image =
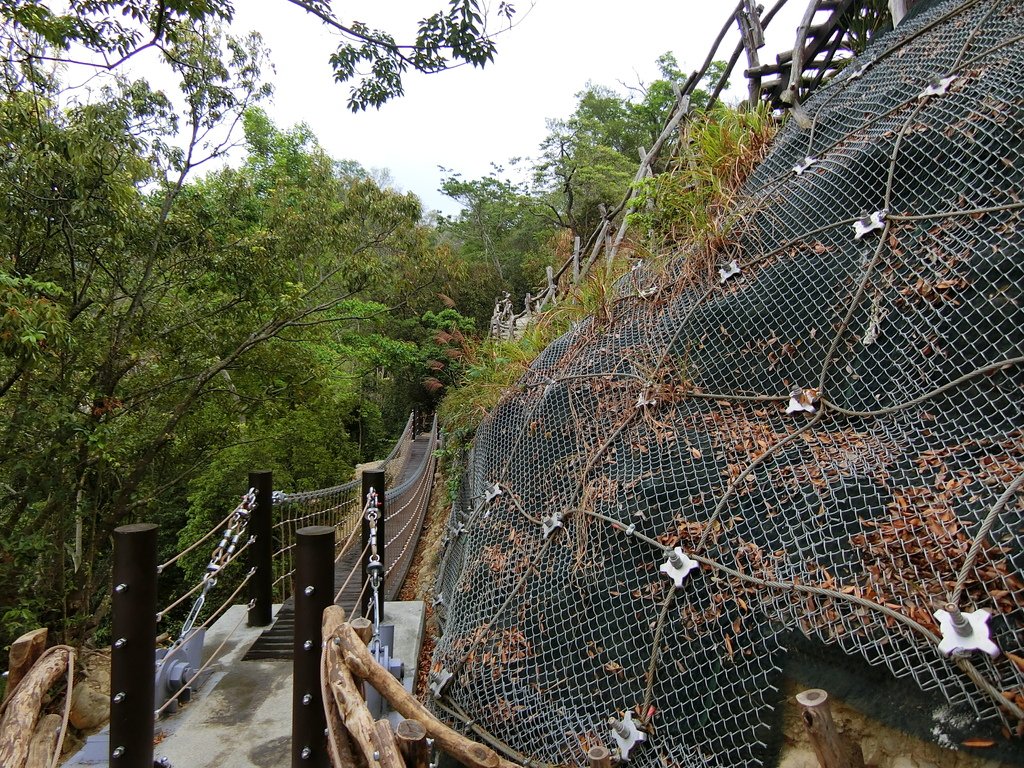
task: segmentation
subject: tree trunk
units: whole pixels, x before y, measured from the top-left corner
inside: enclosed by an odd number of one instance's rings
[[[7,768],[23,768],[28,757],[31,738],[25,736],[34,732],[39,719],[43,698],[48,690],[66,671],[71,658],[71,649],[65,646],[57,646],[46,652],[32,668],[23,680],[17,691],[6,701],[4,714],[0,724],[0,766]]]
[[[63,720],[58,714],[48,714],[41,718],[32,737],[28,752],[25,768],[49,768],[54,761],[55,753],[58,748],[59,738]]]
[[[12,643],[9,656],[9,676],[4,701],[9,699],[16,686],[26,675],[45,650],[48,634],[48,628],[40,628],[24,634]]]

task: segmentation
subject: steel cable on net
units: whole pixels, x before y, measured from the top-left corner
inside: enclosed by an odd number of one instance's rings
[[[1024,364],[1024,357],[1014,357],[1002,361],[978,368],[926,393],[907,401],[883,408],[870,411],[857,411],[844,408],[830,401],[825,397],[821,397],[821,402],[831,410],[848,417],[865,418],[884,416],[904,410],[936,398],[951,391],[976,378],[1019,365]]]
[[[544,461],[552,461],[554,455],[558,459],[565,455],[562,451],[570,452],[573,461],[587,457],[582,483],[568,483],[576,486],[575,496],[577,497],[589,484],[591,473],[610,479],[611,493],[614,493],[617,487],[621,492],[622,484],[632,478],[629,489],[632,492],[642,477],[638,474],[625,474],[621,454],[618,454],[620,446],[626,450],[627,463],[631,460],[627,440],[635,438],[638,443],[643,439],[640,433],[646,426],[659,425],[669,431],[672,439],[681,438],[686,422],[683,420],[692,415],[698,420],[695,422],[699,426],[703,405],[677,405],[671,416],[666,418],[667,423],[658,421],[653,408],[636,408],[625,419],[621,421],[616,410],[604,412],[604,419],[600,426],[605,430],[592,438],[593,431],[588,431],[582,439],[577,437],[575,446],[564,446],[558,443],[554,448],[534,448],[533,444],[523,444],[527,434],[527,426],[536,416],[548,418],[544,411],[538,411],[540,404],[532,395],[519,398],[509,408],[497,411],[494,418],[492,418],[488,423],[488,430],[483,433],[491,441],[483,444],[481,456],[470,460],[473,462],[465,475],[465,483],[469,486],[469,491],[464,493],[461,499],[456,500],[456,506],[452,511],[451,526],[466,514],[466,509],[471,505],[466,503],[468,498],[480,498],[472,493],[495,481],[515,489],[515,499],[510,491],[511,500],[509,506],[523,507],[523,502],[519,498],[520,491],[524,500],[528,492],[526,489],[531,489],[533,498],[537,503],[545,503],[543,494],[538,494],[538,489],[543,484],[531,480],[529,483],[519,483],[513,473],[521,472],[521,467],[512,467],[513,462],[528,462],[529,458],[520,455],[520,446],[524,446],[522,453],[529,450],[545,450],[546,455],[542,457]],[[925,451],[930,444],[927,440],[922,447],[920,441],[922,437],[930,437],[933,431],[917,422],[921,420],[910,414],[905,420],[888,420],[869,424],[864,429],[878,434],[877,439],[891,441],[896,446],[905,448],[899,455],[879,455],[874,461],[860,458],[865,450],[870,452],[871,448],[862,446],[853,450],[861,450],[861,455],[849,453],[850,449],[830,440],[837,430],[852,430],[857,433],[864,430],[835,418],[829,420],[828,429],[823,431],[823,434],[815,436],[815,439],[807,441],[813,454],[802,465],[797,457],[791,463],[780,462],[780,467],[791,470],[787,476],[793,480],[793,490],[787,490],[787,494],[802,493],[809,498],[811,494],[819,493],[806,484],[810,482],[816,488],[825,487],[837,495],[836,501],[845,505],[841,508],[842,515],[854,515],[853,519],[842,519],[837,517],[839,511],[829,508],[825,522],[820,525],[836,526],[841,524],[848,527],[839,530],[843,532],[839,535],[854,535],[854,532],[860,531],[858,535],[864,535],[865,528],[856,528],[858,510],[862,510],[862,505],[868,503],[870,512],[867,515],[884,515],[886,507],[884,499],[862,498],[858,500],[852,499],[855,492],[862,497],[866,494],[856,484],[871,480],[873,477],[883,488],[889,488],[880,473],[885,472],[884,478],[888,478],[890,470],[896,476],[897,490],[903,491],[913,486],[915,491],[921,490],[919,486],[928,486],[926,492],[932,483],[927,473],[937,471],[928,468],[942,466],[938,477],[942,477],[946,471],[945,464],[925,464],[925,460],[931,451]],[[935,634],[925,626],[932,623],[925,621],[923,625],[912,618],[927,615],[921,612],[928,609],[914,596],[904,597],[900,585],[907,577],[902,577],[900,573],[894,574],[895,582],[882,581],[880,590],[876,593],[871,586],[875,581],[869,581],[869,587],[862,593],[874,596],[878,603],[860,597],[861,593],[856,585],[847,585],[847,589],[857,590],[856,596],[828,589],[827,587],[814,587],[771,580],[759,579],[758,577],[750,577],[711,559],[704,558],[704,562],[700,563],[712,569],[739,578],[742,581],[759,585],[767,590],[788,590],[862,605],[885,616],[883,638],[877,642],[883,649],[886,646],[896,652],[896,655],[883,652],[882,658],[897,675],[901,674],[900,670],[911,673],[924,686],[920,675],[932,675],[932,683],[942,687],[950,703],[971,705],[979,716],[988,717],[989,715],[983,715],[973,699],[970,698],[970,686],[965,679],[956,680],[956,675],[950,676],[945,663],[920,657],[919,643],[914,641],[917,638],[930,636],[931,644],[935,644]],[[964,131],[964,124],[969,128],[977,112],[977,106],[971,106],[973,102],[967,102],[967,106],[964,106],[964,99],[975,99],[980,97],[973,94],[955,100],[948,115],[946,106],[937,106],[934,119],[929,108],[929,114],[919,117],[922,114],[922,97],[928,95],[914,93],[918,99],[909,116],[886,109],[889,102],[879,100],[879,108],[884,114],[891,115],[895,131],[888,131],[884,137],[887,139],[899,131],[899,137],[893,145],[890,145],[890,151],[877,152],[875,157],[865,154],[853,154],[860,151],[864,146],[876,146],[878,142],[871,143],[872,136],[860,134],[857,124],[848,127],[839,146],[843,141],[852,145],[852,149],[845,150],[840,159],[848,158],[853,171],[868,172],[876,175],[871,177],[885,179],[885,208],[888,208],[893,200],[902,199],[894,192],[894,178],[897,173],[902,177],[912,177],[914,175],[910,173],[916,167],[914,164],[923,161],[918,157],[920,154],[926,162],[929,158],[934,158],[935,148],[933,145],[935,138],[922,133],[920,145],[917,140],[918,130],[917,124],[908,129],[918,119],[931,126],[931,121],[937,119],[945,122],[947,129],[944,136],[955,139],[955,136],[950,135],[955,126],[958,130]],[[830,381],[837,374],[837,366],[844,362],[847,364],[847,372],[851,374],[849,386],[853,386],[852,382],[860,380],[861,376],[851,369],[851,364],[881,365],[887,364],[897,366],[902,359],[895,356],[897,352],[905,354],[904,349],[894,346],[892,350],[888,346],[880,351],[874,350],[863,358],[847,359],[846,343],[853,347],[853,330],[862,320],[854,312],[866,311],[866,307],[858,308],[870,290],[878,297],[877,303],[882,302],[886,283],[880,288],[872,282],[884,279],[887,274],[879,261],[878,249],[868,250],[868,264],[850,263],[850,276],[847,278],[852,284],[840,282],[844,276],[836,277],[835,274],[830,275],[843,295],[833,300],[841,303],[840,307],[823,303],[800,321],[808,324],[815,323],[815,327],[837,329],[836,322],[841,321],[836,332],[830,339],[820,340],[828,350],[822,363],[816,356],[811,364],[818,369],[809,371],[808,380],[813,381],[816,373],[821,383],[829,383],[832,388],[838,386]],[[739,450],[741,454],[746,451],[746,457],[740,459],[740,465],[736,465],[738,470],[746,466],[746,472],[739,482],[750,479],[752,466],[750,462],[765,461],[764,457],[758,453],[766,447],[756,438],[758,433],[748,433],[753,434],[749,447],[738,441],[743,438],[725,434],[720,449],[716,445],[711,456],[696,467],[696,475],[694,475],[694,470],[683,470],[678,466],[678,460],[675,458],[669,466],[672,450],[670,448],[662,449],[657,457],[646,460],[644,467],[656,467],[660,471],[654,474],[657,482],[651,482],[650,472],[643,487],[643,497],[639,490],[635,491],[637,499],[647,498],[652,504],[662,505],[664,503],[659,495],[657,501],[651,499],[656,494],[667,494],[669,499],[676,502],[685,497],[685,489],[698,487],[698,482],[706,482],[709,476],[714,482],[716,468],[715,461],[733,461],[731,458],[725,458],[724,451]],[[781,254],[783,251],[792,248],[799,251],[811,245],[816,234],[828,232],[835,233],[829,239],[839,239],[843,258],[861,258],[860,251],[863,249],[855,247],[856,253],[851,253],[847,240],[841,237],[837,229],[858,222],[857,217],[837,222],[831,221],[826,225],[811,230],[806,230],[799,237],[790,237],[789,234],[791,232],[791,221],[786,216],[793,216],[793,209],[780,213],[763,200],[759,203],[770,208],[763,217],[763,229],[756,228],[761,225],[755,219],[750,233],[751,248],[760,255],[753,259],[737,259],[747,266],[766,262],[773,257],[773,254]],[[522,386],[524,393],[527,389],[537,389],[543,386],[547,395],[547,386],[554,382],[551,375],[542,375],[540,371],[548,374],[554,366],[570,370],[578,357],[594,347],[588,347],[588,344],[603,343],[608,349],[601,349],[610,355],[619,354],[619,365],[621,365],[621,349],[616,348],[617,342],[612,339],[624,338],[636,338],[628,336],[628,333],[637,333],[641,334],[652,329],[639,325],[641,322],[650,322],[650,317],[641,317],[643,314],[654,315],[656,310],[633,309],[633,305],[624,305],[624,311],[637,312],[637,327],[619,325],[613,333],[607,327],[594,326],[573,329],[573,337],[561,349],[553,347],[550,359],[555,361],[546,368],[538,364],[537,370],[524,377],[527,383]],[[920,388],[910,386],[909,391],[905,389],[884,390],[894,400],[904,400],[896,405],[878,409],[872,411],[856,411],[853,408],[845,408],[828,399],[827,395],[836,393],[821,391],[819,413],[816,418],[820,420],[832,415],[829,411],[848,418],[872,418],[908,410],[912,406],[946,394],[988,373],[1006,370],[1011,364],[1018,362],[1016,358],[1007,358],[998,363],[984,363],[984,358],[979,362],[973,362],[973,358],[969,358],[975,370],[967,374],[958,373],[962,368],[957,360],[957,366],[950,375],[958,377],[955,380],[942,385],[934,385],[932,378],[923,377],[925,385],[933,388],[927,394],[913,397],[913,391]],[[661,323],[669,323],[669,334],[673,340],[665,348],[659,370],[673,351],[675,342],[684,333],[693,333],[695,339],[705,344],[705,337],[699,335],[710,332],[712,340],[718,311],[725,312],[731,308],[723,302],[721,310],[717,310],[716,301],[708,301],[715,294],[717,287],[710,289],[703,296],[692,296],[700,293],[700,288],[695,288],[692,293],[686,292],[686,310],[682,322],[675,317],[671,309],[656,316]],[[997,213],[997,212],[1012,212],[1024,206],[1017,203],[999,206],[978,205],[971,207],[965,202],[960,211],[940,211],[934,214],[888,215],[881,236],[876,233],[872,237],[877,237],[882,245],[891,245],[885,241],[890,238],[896,243],[907,232],[914,238],[925,235],[920,230],[925,229],[899,226],[914,221],[935,221],[943,218],[977,217],[986,213]],[[783,545],[794,559],[792,565],[801,568],[801,563],[804,568],[818,566],[817,559],[821,553],[812,554],[804,550],[804,546],[818,547],[830,545],[829,534],[836,535],[836,530],[826,531],[824,540],[820,539],[820,535],[813,535],[810,542],[800,544],[800,549],[794,550],[792,537],[799,534],[777,523],[770,524],[760,522],[761,512],[757,507],[747,509],[746,507],[737,510],[745,512],[749,518],[745,522],[748,527],[754,529],[754,534],[774,537],[772,540],[782,535]],[[961,228],[956,228],[956,225],[950,225],[951,235],[946,243],[938,242],[933,256],[930,256],[935,264],[946,253],[950,257],[960,259],[980,257],[978,266],[970,268],[982,270],[992,267],[991,257],[988,251],[982,252],[985,245],[991,244],[992,250],[998,253],[998,244],[968,229],[975,226],[968,222]],[[443,576],[439,581],[446,588],[450,587],[452,578],[463,580],[462,587],[474,587],[469,579],[469,564],[479,564],[477,549],[483,542],[473,538],[458,547],[449,547],[442,565]],[[739,402],[783,401],[785,396],[771,396],[757,393],[761,386],[744,386],[744,382],[737,389],[745,394],[732,395],[695,391],[683,393],[683,399],[692,399],[692,400],[721,400],[723,407],[737,413],[740,410],[735,404]],[[940,331],[931,315],[924,314],[931,311],[926,298],[923,307],[908,307],[907,303],[901,304],[898,296],[895,299],[887,294],[883,298],[888,301],[884,310],[892,312],[894,304],[901,320],[906,316],[911,332],[923,333]],[[984,17],[975,24],[961,25],[955,30],[956,35],[970,33],[966,43],[959,39],[948,47],[948,55],[956,56],[956,66],[961,70],[970,65],[970,62],[980,59],[982,56],[969,58],[970,48],[980,34],[986,19],[991,18],[996,5],[992,4],[981,15]],[[972,546],[976,551],[970,560],[975,562],[982,552],[981,550],[985,536],[999,520],[999,516],[1008,504],[1012,494],[1009,488],[1003,492],[1003,499],[990,507],[984,521],[982,521],[981,526],[975,529],[975,537]],[[819,448],[827,453],[832,445],[836,450],[842,451],[840,461],[846,462],[830,472],[823,464],[824,483],[820,486],[813,474],[801,479],[795,476],[805,464],[812,464],[812,459],[821,463],[823,460],[819,455]],[[999,703],[998,709],[1018,713],[1019,708],[1005,706],[993,685],[965,659],[954,658],[952,662],[959,666],[988,697]],[[576,422],[580,422],[580,414],[590,417],[589,413],[583,414],[582,404],[585,402],[580,398],[581,407],[578,414],[576,396],[570,392],[567,405],[564,402],[549,404],[551,410],[563,419],[558,424],[567,429],[567,435],[572,439],[572,422],[565,413],[568,408]],[[710,509],[713,502],[721,504],[713,520],[725,514],[722,493],[728,497],[724,500],[733,502],[734,507],[739,503],[736,498],[742,490],[742,486],[733,481],[732,465],[730,465],[727,487],[715,492],[714,496],[708,502],[700,502],[706,509]],[[493,611],[491,597],[487,602],[474,603],[471,595],[466,610],[480,613],[470,626],[478,629],[484,629],[496,620],[506,608],[503,607],[496,612]],[[915,258],[915,260],[894,261],[894,263],[888,263],[893,258],[892,254],[885,253],[885,269],[900,269],[905,268],[910,273],[908,278],[901,271],[897,276],[901,280],[911,280],[922,273],[925,280],[930,273],[922,271],[930,265],[927,260],[920,260]],[[780,290],[779,280],[785,278],[790,273],[780,270],[770,273],[764,282],[747,282],[754,287],[751,301],[764,303],[764,308],[772,309],[772,305],[765,302],[765,291]],[[1006,429],[1005,424],[1013,424],[1016,412],[999,411],[995,417],[987,414],[988,422],[976,425],[987,435],[995,430],[1000,433]],[[958,472],[959,477],[965,480],[975,474],[968,463],[975,460],[974,453],[957,457],[949,466]],[[856,640],[857,649],[869,663],[879,663],[879,654],[867,654],[869,640]],[[1004,398],[1013,396],[1005,388],[1010,385],[999,376],[992,385],[996,388],[992,397],[1002,397]],[[992,349],[999,354],[992,354],[987,352],[989,347],[970,348],[970,352],[984,354],[987,357],[1005,358],[1006,352],[1003,346],[993,346]],[[766,418],[774,419],[775,413],[770,409],[767,415],[754,411],[753,415],[745,415],[759,429]],[[769,427],[767,444],[778,451],[779,429]],[[528,599],[535,599],[547,590],[540,585],[530,584],[526,591]],[[922,19],[922,23],[928,23],[928,28],[934,28],[941,21],[960,12],[959,8],[937,20],[934,16],[930,19]],[[893,89],[894,94],[898,94],[901,108],[905,110],[915,104],[912,99],[902,98],[903,88]],[[962,435],[967,427],[957,423],[945,427],[947,430],[955,427],[957,431],[949,433],[952,439],[961,434],[961,441],[969,439]],[[803,205],[821,207],[823,198],[816,194],[801,201]],[[930,539],[924,533],[914,533],[912,530],[908,536],[917,537],[918,543],[929,542],[935,544],[934,536]],[[881,603],[898,604],[897,607],[909,612],[907,617],[895,611],[893,614],[887,614],[888,606]],[[790,136],[793,140],[783,149],[793,150],[802,137],[796,132],[791,132]],[[1017,337],[1006,337],[1007,330],[1002,326],[995,328],[997,333],[1003,333],[1003,342],[1018,343]],[[749,378],[755,371],[745,368],[739,368],[729,372]],[[616,569],[622,565],[618,559],[612,565],[606,565],[606,578],[618,574],[616,570],[610,570],[614,565]],[[1004,231],[1014,225],[1015,215],[1001,228],[993,231],[1008,237]],[[770,360],[773,376],[785,375],[790,369],[782,368],[776,372],[774,360]],[[782,245],[773,247],[771,241],[764,242],[765,239],[790,238]],[[873,192],[878,187],[862,185],[863,191],[873,198],[877,193]],[[836,640],[841,633],[826,632],[825,643]],[[823,121],[825,115],[820,112],[815,115],[816,127],[827,124]],[[945,433],[935,432],[933,441],[942,446]],[[853,105],[849,114],[851,120],[858,120],[858,105]],[[934,71],[942,73],[951,71],[948,65],[935,65]],[[912,39],[919,38],[923,31],[920,27],[912,27]],[[952,312],[942,312],[937,320],[951,321]],[[723,680],[722,685],[738,686],[742,689],[742,684],[733,680]],[[457,648],[460,654],[466,647],[461,644],[464,639],[469,639],[460,635]],[[890,50],[897,50],[909,41],[905,37]],[[969,450],[960,445],[950,442],[950,450]],[[509,687],[499,684],[501,695],[509,695]],[[963,299],[953,299],[949,306],[962,306]],[[597,463],[607,456],[609,468],[606,469]],[[597,375],[581,375],[575,378],[597,380]],[[926,234],[938,241],[940,235],[946,234],[941,231],[937,236],[930,230]],[[471,519],[475,520],[482,506],[472,510]],[[1007,43],[989,47],[989,53],[1007,45]],[[898,334],[890,342],[892,345],[902,344]],[[766,337],[758,337],[757,335],[748,340],[748,344],[760,339],[763,343]],[[983,232],[987,229],[991,232],[993,227],[986,227],[984,223],[977,225]],[[790,439],[791,432],[786,428],[781,431],[786,435],[782,439]],[[795,331],[802,327],[794,320],[790,324]],[[958,572],[965,575],[972,566],[960,568]],[[622,404],[627,405],[628,387],[622,398]],[[872,130],[879,134],[886,125],[879,125]],[[799,521],[801,525],[814,524],[811,519]],[[656,382],[642,382],[644,387],[656,386]],[[671,515],[670,507],[661,510],[661,514]],[[984,162],[984,160],[974,156],[970,163]],[[925,420],[935,420],[935,417],[925,413],[923,417]],[[939,208],[941,204],[927,203],[928,208]],[[594,401],[596,406],[602,405],[602,400],[597,396]],[[828,311],[839,314],[833,322],[832,314],[824,315]],[[989,149],[990,145],[988,142],[980,144],[982,149]],[[952,683],[953,693],[951,695],[945,687]],[[978,191],[986,200],[991,193]],[[980,403],[987,403],[987,396],[981,395]],[[911,564],[908,567],[916,572],[919,565]],[[970,3],[966,7],[978,7],[978,1]],[[909,87],[913,87],[913,79],[904,81]],[[985,279],[994,281],[991,273],[984,275]],[[915,459],[914,448],[923,452]],[[589,498],[581,506],[590,506],[592,499]],[[704,531],[704,543],[707,544],[708,529]],[[871,575],[869,572],[864,573],[870,579],[882,578]],[[985,283],[979,283],[976,289],[981,292]],[[755,321],[764,317],[763,313],[755,317],[750,313]],[[891,327],[899,331],[903,328],[895,323]],[[880,355],[893,355],[880,362]],[[607,375],[599,377],[609,381],[614,377]],[[662,605],[662,615],[671,607]],[[776,499],[782,495],[781,491],[772,494]],[[972,311],[977,311],[974,304],[967,305]],[[998,142],[1001,137],[990,137],[993,142]],[[796,269],[804,262],[795,260]],[[695,312],[701,307],[701,315],[695,317]],[[538,382],[532,378],[535,376],[546,380]],[[598,443],[596,450],[590,447],[591,443]],[[804,208],[797,208],[797,213],[806,212]],[[960,695],[967,697],[957,701],[955,697]],[[966,524],[960,511],[961,525]],[[573,357],[568,357],[567,350],[572,350]],[[943,580],[943,575],[940,573],[934,577]],[[864,113],[870,114],[871,110],[866,106]],[[896,251],[897,256],[904,256],[902,251]],[[531,558],[527,561],[527,567],[529,567],[530,562],[536,562]],[[705,312],[702,306],[707,303],[708,311]],[[808,515],[816,511],[808,507]],[[484,525],[484,533],[492,535]],[[831,577],[823,584],[832,584]],[[521,591],[521,582],[514,587]],[[941,556],[937,567],[941,571]],[[652,667],[657,671],[657,659]],[[889,620],[897,622],[894,628]],[[491,692],[490,689],[487,690],[493,696],[498,690]],[[779,297],[771,293],[774,301]],[[672,334],[671,327],[675,325],[675,332]],[[796,496],[793,501],[800,501],[800,497]],[[939,368],[940,373],[949,369]],[[801,376],[807,375],[800,368]],[[935,101],[929,98],[929,106]],[[987,115],[979,115],[979,118],[987,118]],[[830,325],[822,326],[821,323],[828,322]],[[647,452],[641,449],[639,456]],[[620,528],[626,528],[624,524],[618,524]],[[866,606],[858,600],[866,600]],[[919,658],[911,658],[911,652]],[[852,93],[844,87],[839,89]],[[553,502],[558,502],[557,497],[553,497]],[[826,502],[820,503],[823,510]],[[1016,589],[1008,582],[1011,590]],[[558,395],[564,400],[565,394]],[[865,342],[864,347],[873,342]],[[925,357],[931,353],[924,351]],[[559,604],[554,604],[556,608],[561,608]],[[954,90],[954,93],[960,93],[959,89]],[[921,197],[922,201],[931,198]],[[747,339],[747,336],[740,336],[741,339]],[[696,317],[692,324],[690,318]],[[855,577],[859,571],[852,572]],[[634,460],[644,461],[641,457]],[[849,507],[852,502],[857,506]],[[502,589],[508,588],[502,583]],[[475,594],[475,590],[471,590],[470,594]],[[657,653],[657,647],[651,653]],[[966,229],[968,234],[961,234]],[[627,342],[620,342],[623,347]],[[660,466],[659,461],[667,466]],[[810,466],[805,471],[812,471]],[[937,566],[930,566],[933,571]],[[929,634],[922,634],[921,629]],[[905,351],[913,353],[914,349]],[[638,417],[644,418],[640,423]],[[752,500],[758,496],[751,495]],[[607,439],[610,430],[612,435]],[[1024,35],[1016,38],[1024,39]],[[670,308],[678,305],[670,304]],[[921,375],[928,372],[922,370]],[[840,192],[847,188],[841,187]],[[697,490],[692,490],[691,493],[696,493]],[[899,521],[893,514],[893,519]],[[907,645],[907,650],[904,650],[904,645]],[[963,689],[957,694],[957,689]],[[839,343],[845,344],[840,348]],[[926,207],[923,203],[919,207]],[[854,433],[854,437],[861,437]],[[904,554],[907,553],[906,548],[904,548]],[[949,243],[955,244],[952,248]],[[705,733],[705,736],[714,735]],[[1002,222],[1006,217],[1001,217]],[[980,510],[981,515],[985,510]],[[923,265],[917,263],[923,261]],[[520,424],[521,429],[516,428]]]
[[[904,37],[872,59],[862,65],[861,74],[906,46],[926,32],[955,16],[963,13],[984,0],[966,0],[962,4],[917,30],[912,35]],[[809,132],[807,155],[823,154],[832,150],[849,138],[844,137],[829,145],[814,150],[813,142],[817,128],[819,116],[829,113],[824,107],[837,97],[843,96],[845,87],[855,80],[857,76],[851,76],[837,81],[844,89],[835,88],[826,92],[822,97],[818,110],[814,114]],[[964,46],[957,58],[957,64],[952,68],[951,72],[968,67],[980,58],[1020,38],[1013,38],[983,52],[973,59],[963,62],[962,58],[969,44]],[[912,101],[908,99],[898,103],[887,112],[883,112],[873,115],[859,126],[861,130],[906,107]],[[788,174],[783,173],[775,179],[773,183],[780,183]],[[771,183],[765,186],[770,189],[775,185]],[[981,28],[980,24],[975,27],[975,31]],[[974,31],[969,38],[973,39]]]
[[[954,588],[949,598],[950,603],[958,605],[967,582],[969,572],[973,567],[983,545],[984,540],[988,535],[997,518],[1007,504],[1024,484],[1024,472],[1014,478],[987,513],[973,540],[964,562],[957,576]]]
[[[436,705],[449,716],[461,721],[464,725],[478,735],[481,739],[526,768],[561,768],[554,765],[533,759],[521,753],[485,729],[460,706],[455,702],[447,698],[443,701],[435,699]]]
[[[797,592],[846,601],[867,609],[878,612],[907,626],[937,649],[940,638],[931,631],[913,619],[885,605],[860,596],[824,587],[765,579],[756,576],[745,574],[706,556],[688,553],[690,559],[745,582],[771,589]],[[965,658],[956,656],[953,661],[963,668],[994,702],[1005,707],[1017,717],[1024,720],[1024,711],[1014,703],[1010,701]],[[667,553],[674,549],[636,531],[629,531],[627,526],[620,521],[593,510],[579,509],[582,513],[609,523],[612,527]],[[673,584],[671,596],[665,602],[659,624],[663,625],[667,610],[676,589]],[[1024,474],[1017,479],[1024,483]],[[645,711],[650,702],[645,702]]]

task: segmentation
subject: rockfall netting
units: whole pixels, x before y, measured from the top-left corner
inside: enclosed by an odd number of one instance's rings
[[[452,518],[436,591],[443,632],[435,649],[433,675],[437,711],[539,763],[584,764],[589,746],[617,748],[626,733],[629,763],[640,766],[749,766],[766,761],[783,662],[793,632],[886,670],[925,692],[934,704],[934,738],[949,746],[982,731],[1018,747],[1024,697],[1024,524],[1020,487],[1024,482],[1024,248],[1024,1],[981,0],[940,4],[884,37],[805,104],[805,127],[790,119],[722,225],[722,247],[677,254],[667,268],[637,265],[604,319],[592,318],[552,345],[479,429]],[[951,626],[953,607],[978,626],[962,637]],[[631,721],[646,737],[633,745]]]

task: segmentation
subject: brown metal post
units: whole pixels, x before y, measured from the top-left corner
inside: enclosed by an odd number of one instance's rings
[[[256,490],[256,499],[249,523],[249,531],[256,538],[251,547],[249,566],[255,571],[250,584],[250,598],[253,604],[248,613],[248,626],[255,627],[267,626],[272,622],[273,554],[272,527],[273,501],[273,488],[272,473],[268,471],[255,471],[249,473],[249,487]]]
[[[378,592],[378,613],[383,618],[384,587],[383,574],[386,569],[385,552],[385,521],[386,511],[385,498],[386,486],[384,470],[364,470],[362,477],[362,503],[365,505],[370,489],[376,490],[378,502],[378,518],[376,522],[376,545],[379,562],[382,567],[380,584]],[[371,589],[367,584],[369,576],[367,567],[372,549],[368,548],[370,527],[364,513],[362,521],[362,535],[363,551],[367,552],[360,565],[364,593],[368,595],[364,615],[371,618],[374,614]]]
[[[110,768],[152,768],[154,759],[155,706],[155,641],[157,625],[157,524],[139,523],[119,527],[114,530],[113,567],[111,675],[110,686]]]
[[[334,560],[335,532],[332,526],[310,526],[296,530],[296,567],[294,581],[295,619],[293,654],[292,739],[291,768],[329,768],[330,760],[325,738],[326,720],[320,681],[321,639],[321,623],[324,610],[333,603],[334,589]]]

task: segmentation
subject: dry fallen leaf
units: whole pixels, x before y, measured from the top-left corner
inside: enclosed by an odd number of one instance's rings
[[[974,748],[982,748],[994,746],[995,742],[991,739],[977,738],[972,738],[961,741],[962,746]]]

